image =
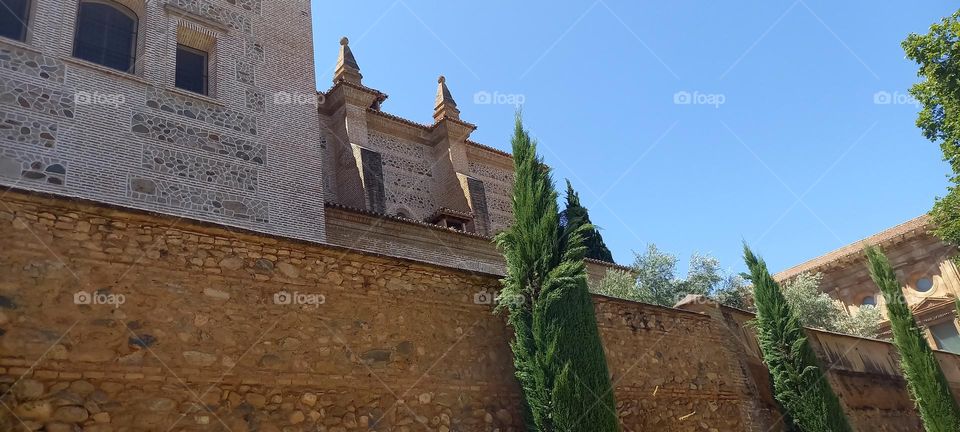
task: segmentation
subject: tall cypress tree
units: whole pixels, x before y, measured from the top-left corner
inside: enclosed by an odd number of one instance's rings
[[[580,199],[578,194],[573,188],[571,182],[567,179],[566,209],[561,213],[560,224],[567,230],[575,230],[583,228],[583,244],[587,248],[586,257],[610,263],[614,262],[612,254],[605,244],[601,235],[597,228],[592,225],[587,209],[581,205]]]
[[[900,354],[900,364],[905,376],[909,390],[921,416],[926,432],[953,432],[960,431],[960,410],[952,394],[948,383],[933,352],[916,322],[906,303],[900,284],[888,259],[878,248],[870,246],[866,248],[869,270],[872,278],[884,296],[893,336],[893,342]]]
[[[757,310],[756,321],[756,330],[764,361],[770,372],[774,388],[774,396],[799,430],[806,432],[852,432],[839,401],[832,389],[808,341],[804,328],[784,297],[778,284],[770,274],[764,261],[757,256],[744,244],[744,259],[749,269],[754,287],[755,305]]]
[[[592,300],[588,290],[583,257],[582,230],[565,230],[560,227],[556,192],[549,170],[536,153],[536,145],[524,129],[518,113],[512,145],[515,167],[513,198],[514,224],[494,240],[505,256],[508,270],[497,304],[509,312],[508,322],[516,333],[511,345],[517,377],[523,390],[527,430],[545,432],[587,431],[614,432],[619,430],[611,384],[595,318]]]

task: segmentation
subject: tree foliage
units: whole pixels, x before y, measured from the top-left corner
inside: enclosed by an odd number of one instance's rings
[[[879,309],[872,306],[863,306],[854,314],[849,313],[834,299],[820,289],[822,274],[803,273],[781,285],[783,294],[804,326],[865,337],[876,337],[879,331],[879,326],[883,318]]]
[[[717,259],[709,255],[696,253],[690,258],[687,278],[676,277],[678,258],[651,244],[643,254],[637,254],[630,272],[619,270],[609,270],[604,278],[593,288],[594,292],[604,295],[672,307],[690,293],[705,296],[721,304],[753,312],[754,307],[748,274],[737,274],[725,272]],[[820,290],[821,274],[803,273],[782,285],[783,294],[804,326],[864,337],[876,337],[883,319],[881,311],[877,308],[868,306],[861,307],[856,313],[850,314],[836,301]]]
[[[877,247],[867,247],[866,252],[871,277],[884,295],[894,343],[900,353],[900,363],[912,397],[916,404],[927,432],[953,432],[960,431],[960,411],[940,366],[908,307],[899,282],[886,256]]]
[[[808,341],[803,326],[768,270],[765,262],[744,245],[744,259],[750,271],[754,289],[754,299],[757,310],[756,330],[764,361],[770,372],[774,388],[774,397],[788,414],[798,429],[807,432],[852,432],[838,399],[829,384]]]
[[[565,431],[619,431],[619,425],[608,370],[595,319],[593,304],[587,287],[582,236],[589,225],[561,228],[556,193],[550,172],[536,153],[536,145],[525,130],[518,114],[512,143],[515,168],[515,177],[512,200],[514,224],[494,239],[506,258],[508,269],[498,301],[499,307],[508,311],[508,323],[514,329],[515,337],[511,344],[517,378],[523,391],[526,429],[544,432]]]
[[[960,11],[933,24],[927,34],[911,34],[901,43],[907,57],[919,65],[918,75],[923,80],[911,86],[910,93],[922,105],[916,121],[924,137],[940,145],[944,160],[950,164],[953,173],[947,195],[937,199],[931,212],[935,227],[934,234],[952,245],[960,245]]]
[[[660,249],[651,243],[643,254],[636,254],[630,272],[611,270],[593,290],[600,294],[671,307],[689,294],[697,294],[713,298],[720,302],[739,308],[748,308],[749,296],[746,282],[739,274],[728,274],[722,269],[718,260],[710,255],[695,253],[690,258],[688,272],[685,278],[676,277],[678,260],[675,256]]]
[[[582,205],[578,194],[573,188],[569,180],[567,180],[566,207],[561,213],[561,225],[568,230],[574,230],[584,226],[589,226],[584,229],[582,234],[584,246],[587,248],[586,257],[610,263],[614,262],[611,252],[605,244],[599,231],[596,227],[592,225],[587,208]]]

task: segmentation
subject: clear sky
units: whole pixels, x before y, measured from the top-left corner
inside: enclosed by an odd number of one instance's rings
[[[925,32],[933,22],[957,10],[956,1],[936,0],[906,2],[813,0],[691,1],[585,0],[543,1],[490,0],[472,1],[373,0],[338,2],[313,0],[314,38],[319,89],[329,88],[340,36],[348,36],[364,77],[364,83],[391,95],[381,109],[423,123],[431,123],[437,75],[444,74],[465,120],[479,125],[472,139],[508,151],[516,102],[523,102],[524,118],[559,183],[570,178],[619,263],[627,263],[650,242],[679,256],[683,264],[693,251],[711,253],[730,271],[742,270],[741,240],[747,240],[776,272],[927,212],[936,196],[944,194],[948,169],[936,145],[923,139],[914,123],[917,109],[905,95],[916,78],[916,66],[904,58],[900,43],[909,32]]]

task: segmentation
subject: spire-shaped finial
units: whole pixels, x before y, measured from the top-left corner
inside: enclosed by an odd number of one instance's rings
[[[340,40],[340,49],[333,80],[335,84],[341,80],[357,84],[361,84],[362,76],[356,60],[349,46],[349,39],[343,36]]]
[[[447,117],[458,120],[460,112],[454,99],[446,84],[446,78],[441,74],[438,79],[438,88],[436,98],[435,110],[434,115],[435,121],[439,121],[445,117]]]

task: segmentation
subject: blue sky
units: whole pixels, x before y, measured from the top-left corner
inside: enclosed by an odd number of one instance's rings
[[[444,74],[465,120],[479,125],[472,139],[508,151],[516,101],[522,101],[525,120],[560,185],[565,177],[572,180],[618,262],[627,263],[650,242],[679,256],[682,262],[694,251],[713,254],[731,271],[741,271],[741,240],[747,240],[776,272],[924,213],[945,189],[947,168],[936,145],[923,139],[914,123],[917,107],[904,95],[916,78],[916,66],[905,59],[899,44],[909,32],[925,32],[933,22],[957,10],[952,1],[896,2],[806,0],[788,1],[629,1],[625,0],[444,2],[407,0],[313,2],[314,34],[319,89],[329,88],[340,36],[348,36],[364,77],[364,83],[390,95],[382,109],[422,123],[430,123],[438,74]]]

